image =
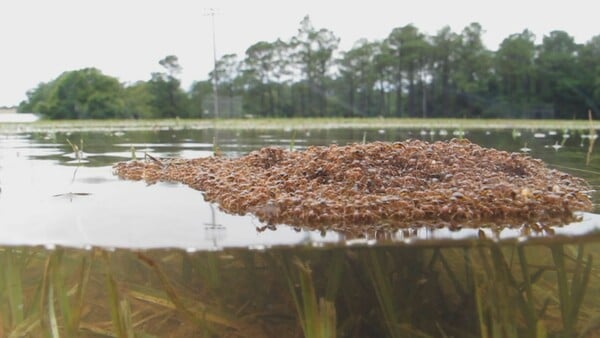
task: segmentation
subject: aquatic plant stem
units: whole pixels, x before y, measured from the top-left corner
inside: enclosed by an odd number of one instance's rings
[[[583,245],[579,244],[574,271],[571,281],[571,286],[569,289],[567,272],[565,260],[566,256],[562,245],[557,244],[550,247],[556,268],[561,313],[563,321],[563,328],[562,337],[570,337],[574,336],[579,312],[589,281],[592,265],[592,255],[588,256],[588,260],[583,267]]]
[[[22,322],[24,318],[23,307],[24,303],[21,272],[19,270],[20,266],[15,262],[16,260],[15,254],[12,250],[8,250],[4,256],[5,282],[6,290],[8,297],[12,322],[13,325],[17,325]]]
[[[538,326],[533,293],[532,289],[532,285],[530,276],[528,264],[526,257],[525,250],[524,246],[520,245],[517,248],[518,255],[522,276],[524,281],[523,285],[527,301],[525,302],[526,310],[524,313],[527,323],[528,332],[531,337],[537,337],[537,328]]]
[[[287,280],[289,290],[296,308],[297,315],[305,338],[335,338],[337,334],[336,316],[336,312],[334,303],[322,297],[318,298],[312,276],[312,271],[308,265],[295,256],[283,255],[280,262]],[[296,291],[296,278],[300,289],[300,296]]]
[[[110,262],[110,258],[108,253],[104,252],[103,254],[106,264],[106,271],[105,275],[107,287],[108,295],[108,299],[113,327],[116,332],[116,336],[119,338],[127,338],[126,331],[124,326],[123,317],[119,303],[120,296],[118,290],[115,280],[113,276]]]
[[[398,316],[395,304],[395,298],[393,295],[393,290],[388,279],[381,266],[383,258],[383,256],[372,250],[368,250],[365,254],[365,265],[379,304],[386,328],[390,337],[402,337],[401,333],[398,329]]]
[[[206,323],[214,323],[240,331],[242,328],[239,324],[222,316],[209,312],[206,306],[202,304],[202,308],[201,313],[196,313],[186,306],[177,294],[175,289],[166,275],[154,260],[148,256],[142,253],[138,253],[137,256],[140,260],[148,265],[156,274],[163,288],[169,299],[177,310],[193,323],[208,330],[211,334],[215,334],[216,330]]]
[[[573,327],[577,326],[578,316],[588,285],[593,262],[593,256],[588,254],[587,262],[583,263],[584,251],[584,247],[581,243],[578,247],[576,260],[576,264],[571,283],[571,308],[569,313],[570,319],[573,323]]]

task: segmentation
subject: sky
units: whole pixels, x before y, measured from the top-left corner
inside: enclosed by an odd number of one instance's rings
[[[600,28],[597,24],[597,9],[591,0],[495,0],[420,0],[416,1],[396,0],[343,1],[311,0],[294,1],[274,0],[168,0],[1,0],[0,5],[0,107],[16,105],[26,98],[26,92],[42,82],[49,82],[65,71],[94,67],[124,83],[150,79],[151,73],[164,70],[157,62],[168,55],[176,55],[183,70],[179,76],[186,91],[194,80],[206,80],[213,65],[213,53],[211,17],[207,15],[209,8],[216,8],[215,25],[217,57],[227,54],[237,54],[242,58],[247,48],[260,41],[288,40],[296,34],[303,16],[309,15],[314,28],[327,28],[341,39],[339,49],[346,52],[359,39],[382,40],[395,28],[412,23],[423,32],[432,35],[447,24],[457,33],[471,22],[479,22],[484,30],[483,41],[490,50],[496,50],[503,39],[526,28],[536,35],[538,42],[552,30],[563,30],[572,35],[577,43],[584,43],[600,33]]]

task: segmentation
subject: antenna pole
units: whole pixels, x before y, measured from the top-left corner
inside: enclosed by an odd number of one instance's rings
[[[213,62],[214,60],[213,69],[213,78],[214,110],[214,116],[216,120],[219,115],[218,89],[218,85],[217,62],[216,39],[215,21],[215,17],[216,11],[214,8],[209,8],[208,11],[210,12],[207,14],[211,16],[212,31],[213,53]]]

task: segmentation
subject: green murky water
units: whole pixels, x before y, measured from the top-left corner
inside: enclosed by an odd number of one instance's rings
[[[280,226],[275,230],[258,231],[264,226],[255,217],[227,215],[203,200],[201,193],[180,185],[164,183],[148,186],[140,182],[121,181],[112,175],[111,166],[114,162],[143,157],[145,152],[155,156],[198,157],[212,154],[214,134],[208,130],[156,130],[152,131],[12,134],[0,137],[0,336],[242,337],[600,337],[600,235],[599,194],[593,193],[595,211],[581,214],[581,221],[527,236],[519,229],[467,229],[459,231],[412,229],[357,238],[334,232],[307,231]],[[270,144],[299,149],[312,145],[415,138],[433,141],[463,136],[480,145],[511,151],[526,151],[556,168],[584,178],[597,190],[600,184],[600,152],[585,132],[494,131],[425,130],[332,130],[218,131],[219,148],[228,156],[238,156]],[[70,142],[83,152],[76,155]]]

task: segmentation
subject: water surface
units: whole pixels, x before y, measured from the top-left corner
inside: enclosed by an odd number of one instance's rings
[[[149,186],[142,182],[123,181],[112,175],[112,164],[144,156],[193,158],[212,155],[214,134],[210,130],[177,130],[14,133],[0,136],[0,324],[0,336],[159,337],[492,337],[600,337],[597,303],[600,298],[600,196],[593,192],[594,211],[580,214],[581,221],[524,235],[523,229],[466,229],[458,231],[418,228],[360,236],[324,231],[308,231],[280,225],[272,231],[252,216],[229,215],[203,200],[202,193],[180,184],[160,183]],[[584,132],[521,130],[465,130],[329,129],[325,130],[259,130],[219,131],[217,141],[224,156],[240,156],[269,144],[300,150],[309,146],[377,141],[402,141],[412,137],[432,141],[464,136],[481,145],[513,152],[525,151],[554,167],[586,179],[596,191],[600,184],[600,162],[594,139]]]
[[[175,130],[60,133],[25,133],[0,136],[0,243],[7,244],[86,246],[141,248],[174,247],[188,249],[209,249],[233,247],[265,247],[300,244],[368,243],[376,238],[394,241],[421,239],[460,239],[477,237],[478,229],[467,229],[460,231],[413,229],[408,237],[406,232],[379,234],[360,239],[344,234],[325,231],[306,231],[281,225],[276,231],[264,230],[264,225],[251,215],[241,216],[221,212],[217,206],[204,202],[202,193],[180,184],[160,183],[150,186],[142,182],[121,181],[112,174],[112,165],[117,162],[143,158],[146,153],[156,157],[175,157],[188,158],[212,156],[214,133],[209,130]],[[532,156],[544,160],[549,166],[586,179],[596,191],[600,183],[600,161],[598,148],[593,148],[595,138],[590,138],[586,132],[519,130],[468,130],[329,129],[325,130],[257,130],[219,131],[217,142],[225,156],[241,156],[264,146],[278,146],[300,150],[312,145],[345,144],[356,142],[387,141],[392,142],[415,138],[431,141],[446,140],[455,137],[465,137],[478,144],[512,152],[527,151]],[[600,196],[597,192],[592,195],[595,209],[592,213],[582,213],[580,221],[554,230],[558,234],[583,234],[600,228],[599,203]],[[520,229],[506,229],[493,235],[490,229],[483,230],[493,237],[516,238],[521,235]]]

